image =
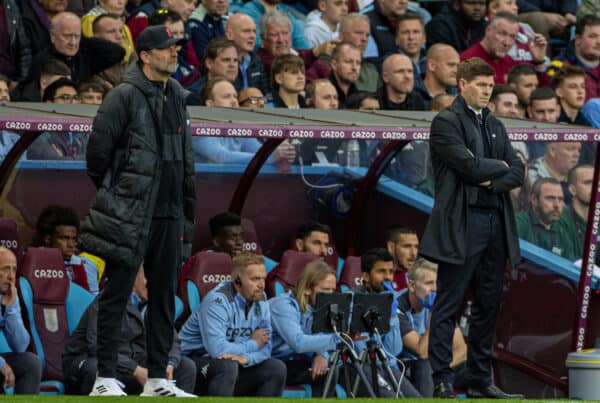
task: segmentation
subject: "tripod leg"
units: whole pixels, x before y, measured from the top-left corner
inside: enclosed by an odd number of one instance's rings
[[[333,377],[335,373],[335,367],[337,366],[340,353],[340,352],[341,351],[337,350],[333,353],[331,360],[331,367],[329,372],[328,372],[325,384],[323,393],[322,398],[326,398],[329,394]]]
[[[351,357],[352,364],[354,368],[357,373],[357,380],[360,379],[363,383],[370,397],[374,398],[377,397],[368,379],[363,370],[362,366],[359,361]]]
[[[370,360],[371,366],[371,383],[376,396],[381,398],[380,390],[380,386],[378,380],[378,375],[377,358],[373,347],[369,349],[370,350],[368,354]]]
[[[366,361],[367,357],[367,350],[363,350],[360,356],[360,358],[358,358],[359,365],[362,367]],[[352,393],[355,397],[356,395],[358,390],[360,379],[357,375],[354,381],[354,384],[352,389]]]
[[[400,384],[401,380],[396,378],[391,368],[388,364],[386,355],[381,348],[377,348],[376,351],[379,359],[383,368],[391,382],[394,389],[398,394],[399,397],[404,397],[400,391]]]

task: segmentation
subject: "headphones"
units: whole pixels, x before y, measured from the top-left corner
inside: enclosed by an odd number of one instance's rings
[[[234,281],[234,283],[240,286],[242,286],[242,283],[240,277],[236,277]]]

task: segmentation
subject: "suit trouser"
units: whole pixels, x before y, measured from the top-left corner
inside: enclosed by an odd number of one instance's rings
[[[453,383],[453,371],[449,368],[452,358],[452,341],[458,312],[466,290],[470,285],[473,293],[474,300],[470,322],[465,380],[466,386],[483,387],[492,383],[491,370],[492,350],[496,321],[500,306],[505,266],[507,258],[506,236],[501,211],[470,208],[468,216],[466,240],[467,257],[463,265],[454,265],[440,262],[438,269],[437,292],[431,318],[429,348],[429,358],[433,372],[433,379],[435,384],[442,382]]]
[[[214,359],[203,353],[193,352],[189,357],[196,363],[197,375],[195,393],[199,395],[218,396],[253,396],[278,397],[282,395],[286,380],[286,368],[283,362],[277,359],[270,358],[255,366],[243,367],[235,361],[226,359]]]
[[[144,264],[148,293],[147,313],[145,319],[148,378],[164,378],[170,349],[173,341],[174,315],[174,299],[178,269],[181,262],[181,237],[183,233],[183,220],[154,218],[151,223]],[[118,346],[120,341],[121,319],[125,312],[127,302],[131,293],[138,269],[122,267],[107,261],[106,270],[107,281],[100,296],[99,302],[97,342],[98,346],[98,376],[116,378]]]
[[[2,356],[13,371],[15,378],[14,394],[30,394],[34,395],[39,394],[40,384],[42,372],[40,359],[35,354],[28,352],[19,353],[12,352],[8,353],[1,353],[0,356]],[[0,391],[2,386],[4,383],[4,378],[0,373]]]
[[[84,395],[88,395],[92,390],[96,378],[97,366],[98,362],[96,357],[79,356],[75,358],[70,362],[63,363],[63,373],[65,380],[66,394]],[[189,358],[182,356],[178,365],[173,372],[173,377],[178,387],[189,393],[193,392],[196,375],[196,370],[195,363]],[[132,374],[119,371],[116,375],[117,379],[125,385],[124,389],[127,394],[132,395],[140,394],[144,388]]]
[[[328,373],[313,379],[310,369],[312,364],[311,362],[305,359],[293,359],[284,361],[287,369],[287,376],[286,385],[298,385],[307,384],[311,385],[312,397],[319,398],[323,395],[326,380]],[[329,368],[330,371],[335,371],[330,389],[328,393],[328,397],[336,397],[336,387],[338,379],[338,375],[337,366],[335,365]]]

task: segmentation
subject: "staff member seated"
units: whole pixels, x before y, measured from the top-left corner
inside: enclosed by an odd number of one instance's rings
[[[273,356],[283,361],[287,368],[287,385],[312,384],[312,397],[322,397],[326,375],[330,369],[328,360],[331,352],[336,348],[336,344],[340,341],[336,334],[312,334],[313,317],[317,293],[333,293],[336,289],[336,273],[328,264],[321,260],[315,260],[305,267],[297,283],[295,290],[269,300],[273,330]]]
[[[264,290],[265,286],[266,272],[262,256],[244,252],[235,256],[232,261],[232,281],[225,281],[209,292],[198,308],[187,320],[180,332],[183,354],[195,361],[197,368],[196,393],[212,396],[281,396],[285,385],[286,373],[285,365],[279,360],[271,358],[271,334],[270,311]]]

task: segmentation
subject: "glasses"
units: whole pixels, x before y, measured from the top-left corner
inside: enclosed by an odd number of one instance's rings
[[[254,105],[257,105],[261,103],[263,104],[266,103],[266,97],[262,96],[250,96],[244,99],[239,102],[241,104],[247,103],[248,102]]]
[[[72,95],[66,94],[63,94],[56,96],[52,99],[56,100],[60,100],[68,102],[77,101],[81,100],[80,99],[79,95]]]

